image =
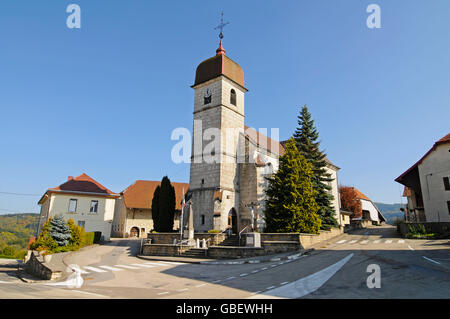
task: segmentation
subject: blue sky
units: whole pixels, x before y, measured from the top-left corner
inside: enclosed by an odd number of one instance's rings
[[[333,162],[340,167],[339,183],[357,187],[374,201],[392,203],[401,201],[401,187],[393,180],[421,157],[435,141],[449,132],[450,106],[450,2],[446,0],[370,1],[357,0],[287,1],[109,1],[101,0],[43,1],[6,0],[0,2],[0,134],[0,192],[35,194],[43,194],[47,188],[59,185],[70,175],[75,176],[84,172],[118,193],[137,179],[159,180],[166,174],[174,181],[189,182],[189,165],[171,163],[171,149],[176,142],[170,140],[172,129],[179,127],[192,128],[193,94],[192,86],[197,65],[214,54],[218,44],[217,26],[222,9],[229,24],[225,29],[224,46],[228,55],[243,67],[248,91],[246,98],[246,124],[253,127],[280,128],[280,139],[286,139],[294,132],[300,107],[307,103],[319,130],[322,147]],[[0,212],[38,212],[37,197],[0,194]],[[82,29],[68,29],[66,8],[71,2],[81,6]],[[371,2],[381,6],[381,29],[368,29],[366,8]]]

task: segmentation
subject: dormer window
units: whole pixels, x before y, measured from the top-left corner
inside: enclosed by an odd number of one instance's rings
[[[235,106],[236,106],[236,93],[234,89],[231,89],[230,96],[230,103]]]

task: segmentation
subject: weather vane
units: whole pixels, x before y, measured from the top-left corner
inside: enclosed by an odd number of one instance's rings
[[[223,37],[223,30],[224,26],[225,26],[230,23],[228,22],[224,23],[223,20],[223,12],[222,10],[221,17],[221,23],[214,29],[216,30],[220,29],[219,39],[223,39],[224,35]]]

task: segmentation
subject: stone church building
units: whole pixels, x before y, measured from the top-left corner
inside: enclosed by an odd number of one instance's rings
[[[196,232],[206,232],[213,229],[222,231],[230,227],[234,233],[238,233],[246,227],[250,227],[254,223],[261,231],[264,225],[262,220],[265,200],[265,190],[268,186],[265,177],[278,170],[278,157],[284,154],[283,144],[268,137],[260,132],[245,125],[245,94],[247,90],[245,86],[243,69],[234,61],[227,56],[221,40],[215,55],[199,64],[196,70],[194,88],[193,138],[189,188],[194,216],[194,228]],[[335,179],[331,184],[337,221],[341,222],[337,175],[339,168],[328,161],[328,170]],[[216,143],[214,148],[206,146],[214,138]],[[254,209],[252,224],[252,205]],[[220,134],[213,135],[214,130]],[[235,132],[232,136],[229,132]]]

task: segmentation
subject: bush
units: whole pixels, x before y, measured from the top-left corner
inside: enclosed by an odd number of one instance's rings
[[[209,230],[208,233],[221,233],[221,231],[220,230],[212,229],[213,230]]]
[[[85,233],[84,228],[74,224],[73,218],[68,220],[68,224],[71,234],[71,238],[69,241],[69,245],[71,248],[71,250],[77,250],[82,247],[83,243],[83,238],[85,237]]]
[[[425,226],[423,224],[419,224],[417,225],[409,225],[409,231],[406,235],[407,238],[416,239],[431,239],[436,237],[436,234],[432,233],[427,233]]]
[[[11,256],[11,257],[15,255],[16,251],[14,247],[10,246],[6,246],[2,251],[1,254],[2,254],[6,256]]]
[[[95,236],[94,232],[87,232],[84,237],[82,246],[88,246],[94,244],[94,240]]]

